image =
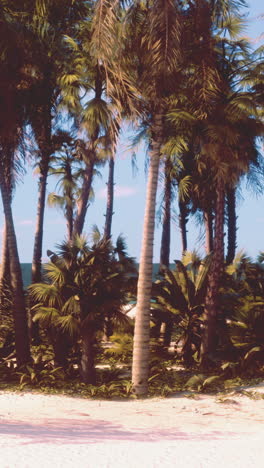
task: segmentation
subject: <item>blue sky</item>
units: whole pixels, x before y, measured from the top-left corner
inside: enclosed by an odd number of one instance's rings
[[[137,162],[139,170],[137,176],[133,177],[129,152],[127,148],[128,142],[125,134],[123,136],[119,148],[116,161],[115,178],[115,198],[113,224],[113,240],[121,233],[125,235],[128,246],[129,254],[138,259],[140,254],[141,238],[144,212],[146,181],[144,169],[145,154],[142,148],[137,154]],[[31,262],[33,250],[37,196],[37,178],[29,166],[26,175],[16,189],[13,204],[13,211],[17,236],[20,260],[22,263]],[[243,189],[243,199],[238,202],[238,247],[247,251],[249,255],[255,257],[260,250],[264,250],[264,244],[263,240],[264,234],[264,196],[256,198],[253,194]],[[102,179],[97,179],[94,185],[95,195],[95,201],[88,209],[85,230],[88,235],[92,225],[97,224],[99,229],[103,229],[106,200],[105,195],[107,176],[107,170],[102,170]],[[45,217],[45,227],[43,247],[43,258],[45,262],[46,250],[54,248],[55,244],[64,239],[65,233],[65,222],[60,212],[47,207]],[[249,27],[245,34],[257,45],[263,44],[264,38],[259,37],[263,32],[264,21],[258,16],[264,13],[263,0],[250,0],[249,5]],[[181,246],[178,226],[175,222],[172,226],[171,261],[181,256]],[[188,249],[199,248],[203,251],[203,242],[198,242],[199,231],[192,220],[188,226]],[[154,261],[158,262],[160,245],[161,230],[158,226],[155,234]],[[0,210],[0,244],[2,239],[3,211],[1,205]],[[48,191],[53,191],[53,185],[50,181]],[[158,194],[158,203],[161,198]]]

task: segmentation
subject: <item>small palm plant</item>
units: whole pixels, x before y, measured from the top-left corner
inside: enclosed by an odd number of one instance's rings
[[[242,370],[247,369],[253,364],[264,364],[264,271],[261,253],[256,264],[242,252],[239,252],[231,265],[228,266],[227,271],[229,278],[229,285],[232,281],[232,292],[236,299],[232,312],[228,314],[229,318],[227,321],[229,330],[230,339],[241,358],[241,362]]]
[[[181,261],[175,261],[176,266],[174,272],[169,269],[164,269],[162,280],[155,283],[154,288],[154,293],[157,307],[167,313],[166,314],[170,313],[172,319],[177,325],[179,333],[178,342],[180,342],[182,347],[181,354],[186,365],[192,364],[195,352],[199,353],[201,337],[201,329],[204,300],[206,291],[208,273],[212,257],[208,256],[202,261],[195,252],[186,252]]]
[[[117,324],[124,324],[127,320],[121,309],[126,302],[129,288],[129,279],[126,272],[115,255],[115,250],[110,241],[100,240],[90,248],[85,239],[77,236],[72,243],[63,242],[58,249],[58,253],[48,252],[51,261],[45,267],[45,276],[47,282],[35,284],[29,287],[30,293],[37,304],[34,308],[36,312],[34,320],[39,320],[46,329],[52,329],[57,339],[62,337],[64,341],[66,336],[79,343],[81,357],[79,365],[82,378],[84,382],[94,384],[96,379],[95,372],[95,365],[96,345],[98,332],[103,331],[107,324],[111,323],[113,327]]]

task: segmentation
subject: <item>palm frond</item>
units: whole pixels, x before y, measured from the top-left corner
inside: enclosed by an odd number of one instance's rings
[[[37,311],[34,316],[33,321],[35,322],[39,321],[42,325],[44,327],[49,328],[50,326],[55,327],[56,327],[58,322],[57,322],[60,315],[58,309],[50,307],[42,307],[37,307]]]
[[[28,288],[30,294],[36,302],[47,305],[51,307],[58,306],[62,304],[62,299],[59,291],[56,285],[52,284],[40,283],[35,283],[31,285]]]
[[[63,316],[58,317],[56,321],[56,325],[61,328],[63,332],[64,332],[71,337],[74,338],[78,337],[80,334],[80,323],[78,319],[74,316],[70,314],[69,315]]]

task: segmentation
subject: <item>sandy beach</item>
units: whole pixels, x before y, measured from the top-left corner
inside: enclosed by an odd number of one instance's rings
[[[61,396],[26,393],[0,392],[0,440],[1,468],[66,467],[117,468],[126,467],[133,468],[140,467],[215,468],[222,467],[243,468],[264,466],[264,399],[250,399],[249,397],[236,394],[221,397],[214,395],[198,395],[195,399],[179,396],[163,399],[109,401],[90,400]]]

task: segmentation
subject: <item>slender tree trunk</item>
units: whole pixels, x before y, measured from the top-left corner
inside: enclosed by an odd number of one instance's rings
[[[82,341],[81,346],[82,350],[81,361],[81,376],[84,383],[89,384],[95,385],[96,383],[95,361],[94,340],[94,335],[91,330],[87,329],[82,332]]]
[[[17,365],[20,366],[30,362],[30,353],[29,340],[27,316],[23,287],[22,274],[18,253],[16,237],[15,233],[12,213],[10,196],[8,192],[7,187],[2,174],[0,174],[1,191],[4,211],[7,235],[7,240],[10,259],[10,267],[11,285],[13,297],[13,313],[14,321],[15,341]]]
[[[213,248],[213,256],[212,263],[208,278],[208,286],[205,300],[204,325],[201,347],[201,366],[206,368],[210,366],[212,354],[216,351],[217,343],[217,317],[219,304],[218,303],[218,296],[221,278],[223,272],[224,260],[224,204],[225,200],[224,185],[220,177],[218,177],[216,187],[216,201],[215,224],[215,232]]]
[[[37,212],[35,233],[32,266],[32,283],[36,283],[41,281],[42,273],[42,253],[43,239],[44,217],[46,197],[46,191],[50,157],[52,152],[51,141],[51,125],[52,121],[51,110],[51,94],[47,100],[47,105],[38,109],[38,112],[36,122],[33,123],[35,136],[37,141],[40,153],[40,161],[39,166],[40,170],[40,174],[38,186],[38,195]]]
[[[111,237],[111,230],[113,213],[114,191],[114,167],[115,163],[114,160],[113,155],[111,155],[109,161],[109,170],[107,188],[107,204],[106,215],[104,233],[104,238],[108,241]]]
[[[86,166],[85,174],[80,199],[77,205],[77,212],[76,217],[74,223],[73,232],[73,236],[77,235],[81,235],[83,230],[85,219],[88,207],[88,203],[91,189],[93,176],[94,166],[94,159],[88,162]]]
[[[0,277],[0,284],[4,284],[11,291],[10,274],[10,259],[8,246],[8,242],[7,229],[5,219],[4,222],[2,241],[2,253]],[[9,202],[11,207],[12,201],[12,193],[13,189],[12,178],[12,172],[9,166],[2,168],[3,172],[3,179],[5,182],[6,192],[9,197]],[[11,162],[12,158],[13,160],[13,155],[12,150],[9,155],[9,149],[7,148],[6,150]]]
[[[48,160],[48,155],[44,156],[45,159],[41,165],[41,173],[39,181],[39,191],[37,209],[36,227],[35,232],[34,245],[32,265],[32,283],[36,283],[41,281],[42,273],[42,255],[43,237],[44,219],[46,192],[48,172],[49,163]]]
[[[92,183],[94,167],[96,159],[96,142],[98,138],[100,129],[99,130],[99,126],[94,130],[94,132],[90,139],[90,147],[88,150],[88,154],[86,162],[86,168],[80,199],[77,205],[77,214],[74,222],[73,233],[73,237],[76,235],[81,235],[83,230],[86,215],[88,207],[88,204]],[[101,70],[99,63],[97,63],[96,68],[95,91],[95,99],[101,99],[103,91],[103,84]]]
[[[34,241],[31,279],[32,277],[32,283],[36,283],[41,282],[42,276],[42,257],[43,239],[44,219],[46,196],[47,181],[50,157],[52,151],[51,144],[51,124],[52,120],[51,113],[51,109],[49,105],[44,108],[40,108],[37,120],[34,129],[40,152],[41,160],[39,165],[40,169],[40,174],[38,186],[38,195],[37,210],[35,234]],[[41,340],[39,334],[39,324],[30,320],[30,336],[35,344],[39,344]],[[46,102],[50,102],[50,97]],[[35,304],[31,304],[32,307]]]
[[[212,212],[209,208],[207,211],[204,211],[204,215],[205,233],[205,250],[207,255],[209,255],[213,250],[213,217]]]
[[[235,257],[236,245],[237,224],[236,207],[236,192],[235,188],[229,188],[227,191],[227,205],[228,227],[228,234],[227,253],[226,262],[228,265],[232,263]]]
[[[162,113],[154,116],[152,128],[153,133],[152,147],[150,151],[150,163],[146,199],[143,233],[139,272],[137,302],[137,311],[135,323],[133,354],[132,374],[133,390],[137,396],[142,396],[147,394],[148,390],[149,347],[150,325],[150,306],[152,279],[153,256],[156,198],[159,169],[160,153],[162,142]]]
[[[3,282],[6,284],[10,284],[10,262],[8,245],[7,240],[7,234],[6,223],[4,222],[2,241],[1,267],[0,274],[0,286]]]
[[[180,211],[179,219],[179,223],[181,236],[182,244],[182,255],[187,249],[187,229],[188,215],[188,211],[184,202],[180,201],[179,202],[179,213]]]
[[[73,238],[73,219],[74,215],[73,211],[74,201],[72,186],[73,182],[73,178],[71,164],[68,160],[67,163],[66,168],[66,172],[67,180],[69,185],[66,189],[66,205],[65,214],[66,222],[67,234],[67,238],[68,242],[71,242]]]
[[[66,211],[65,215],[66,221],[67,234],[67,238],[68,242],[71,242],[73,238],[73,200],[71,196],[71,194],[68,195],[69,202],[67,206],[66,207]]]
[[[168,156],[165,162],[164,173],[165,178],[164,189],[164,208],[162,230],[161,244],[160,257],[160,269],[162,269],[162,266],[169,268],[170,247],[171,229],[171,198],[172,194],[171,177],[170,170],[171,172],[171,162]],[[168,321],[161,323],[160,331],[160,339],[164,347],[168,347],[171,341],[172,327]]]
[[[169,157],[166,159],[164,171],[165,175],[165,185],[164,189],[165,193],[164,200],[165,198],[162,230],[161,244],[160,259],[160,267],[164,266],[169,267],[170,247],[171,225],[171,200],[172,192],[170,170],[171,166],[171,162]]]
[[[72,207],[67,207],[66,214],[66,222],[67,234],[67,238],[68,242],[71,242],[73,237],[73,212]]]
[[[2,239],[3,244],[2,247],[2,257],[1,261],[0,280],[0,304],[1,312],[5,314],[6,306],[9,310],[9,305],[12,299],[11,285],[10,264],[10,259],[8,246],[7,239],[7,235],[6,224],[4,220],[3,236]],[[12,333],[11,329],[9,333],[12,337]],[[9,346],[6,355],[10,354],[8,352]],[[13,341],[12,339],[10,345],[11,345]]]

